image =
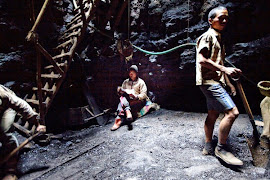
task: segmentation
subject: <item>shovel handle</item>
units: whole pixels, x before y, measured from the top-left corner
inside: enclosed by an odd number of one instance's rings
[[[239,93],[241,97],[243,104],[247,114],[248,114],[249,118],[253,128],[253,136],[254,136],[256,141],[259,142],[259,134],[257,129],[256,126],[253,114],[252,113],[251,109],[248,102],[241,83],[238,79],[238,81],[236,81],[237,87],[239,91]]]
[[[4,164],[6,162],[14,155],[20,150],[27,144],[42,133],[44,132],[38,132],[28,138],[16,148],[5,157],[0,163],[0,164]]]

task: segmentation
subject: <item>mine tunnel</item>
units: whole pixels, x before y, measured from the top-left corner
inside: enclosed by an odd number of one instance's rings
[[[270,178],[269,163],[260,168],[256,167],[255,158],[249,154],[248,146],[243,143],[248,136],[254,135],[254,130],[261,135],[266,131],[263,125],[262,101],[270,95],[261,92],[258,83],[264,81],[268,82],[270,78],[269,45],[270,39],[269,35],[270,27],[266,22],[270,15],[268,11],[270,3],[265,0],[254,1],[198,0],[179,1],[153,0],[62,0],[56,1],[46,0],[42,1],[24,0],[0,0],[0,83],[10,89],[31,106],[46,127],[46,133],[55,135],[62,138],[51,140],[51,144],[44,147],[34,143],[20,153],[19,172],[17,176],[23,179],[82,179],[194,179],[216,178],[227,179],[234,176],[241,178]],[[232,152],[237,153],[244,161],[244,168],[240,170],[215,163],[208,168],[195,164],[179,164],[174,162],[170,153],[159,154],[154,150],[169,150],[173,153],[182,154],[177,149],[190,150],[186,158],[192,158],[190,152],[193,147],[201,151],[204,143],[198,141],[198,137],[194,135],[198,129],[202,130],[207,111],[206,98],[196,83],[196,44],[199,37],[209,29],[208,15],[211,9],[222,5],[228,9],[228,23],[222,32],[223,44],[226,48],[226,60],[224,66],[241,68],[241,86],[249,105],[243,104],[243,98],[237,89],[237,95],[231,97],[239,111],[239,121],[232,128],[232,136],[228,143],[237,146]],[[135,120],[133,129],[122,129],[112,133],[109,128],[116,122],[119,99],[117,89],[129,75],[132,64],[138,67],[137,75],[147,84],[147,95],[154,108]],[[34,134],[36,127],[17,116],[14,127],[20,143]],[[86,171],[86,165],[72,174],[72,168],[80,158],[88,155],[93,153],[93,163],[87,164],[101,170]],[[31,160],[36,161],[41,157],[55,159],[62,163],[49,167],[32,165]],[[106,158],[100,157],[96,149],[108,149],[99,151],[104,154],[115,153],[118,144],[121,149],[119,152],[126,153],[135,160],[115,154],[110,158],[106,169]],[[154,142],[152,149],[146,146],[146,151],[127,149],[120,146],[130,146],[128,137],[139,145],[141,141],[147,146]],[[157,162],[160,157],[163,163],[169,162],[174,168],[165,168]],[[156,138],[143,140],[142,136],[163,136],[164,142]],[[227,169],[222,169],[220,174],[214,170],[225,167],[234,171],[225,176]],[[63,161],[70,150],[73,157],[68,161]],[[269,159],[269,148],[265,148],[264,158]],[[69,170],[66,175],[61,172],[60,167],[65,167]],[[217,145],[218,133],[214,130],[215,144]],[[231,79],[231,83],[237,88],[239,83]],[[198,132],[199,139],[204,139],[204,133]],[[155,166],[161,169],[164,173],[156,173]],[[181,172],[175,172],[175,166],[181,167]],[[89,141],[90,149],[87,149],[85,140]],[[157,127],[157,135],[152,129]],[[185,137],[192,138],[189,143]],[[36,166],[32,171],[30,165]],[[83,153],[75,153],[75,149]],[[56,151],[52,146],[59,147]],[[144,124],[144,118],[149,121]],[[42,164],[48,164],[45,159]],[[124,172],[119,172],[121,166]],[[269,86],[266,82],[261,85]],[[230,91],[228,85],[225,90]],[[249,123],[253,119],[255,124]],[[148,128],[150,132],[143,132]],[[200,157],[196,151],[192,152]],[[116,166],[116,171],[111,170]],[[85,175],[79,174],[85,171]],[[174,142],[177,138],[179,143]],[[197,169],[192,173],[193,168]]]

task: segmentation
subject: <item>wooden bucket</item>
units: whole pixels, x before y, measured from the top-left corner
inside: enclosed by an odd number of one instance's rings
[[[68,119],[67,126],[76,126],[85,124],[87,121],[84,120],[91,117],[91,116],[86,109],[88,108],[88,109],[90,108],[88,104],[87,106],[73,108],[69,108],[69,114]]]
[[[258,86],[259,89],[261,94],[265,96],[266,96],[270,97],[270,81],[260,81],[257,86]]]

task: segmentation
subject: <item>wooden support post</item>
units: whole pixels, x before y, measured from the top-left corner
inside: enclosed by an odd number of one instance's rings
[[[124,2],[122,5],[120,10],[117,15],[116,20],[114,24],[114,26],[112,30],[115,30],[117,26],[118,26],[120,22],[125,9],[126,9],[127,5],[128,5],[128,1],[127,0],[125,1]]]
[[[83,24],[84,26],[86,23],[86,18],[84,10],[84,5],[83,0],[79,0],[80,12],[81,10],[80,14],[81,13]]]
[[[38,50],[37,46],[36,45],[37,59],[37,83],[38,91],[37,91],[39,102],[39,106],[40,122],[41,124],[45,124],[45,119],[44,115],[45,115],[44,111],[43,102],[42,85],[41,76],[41,56],[39,51]]]
[[[76,0],[73,0],[73,3],[74,9],[77,9],[78,6],[77,5]]]
[[[45,1],[42,7],[36,20],[32,28],[28,33],[28,34],[26,38],[27,41],[31,41],[33,38],[33,34],[35,33],[38,26],[45,12],[46,8],[47,8],[50,1],[51,0],[45,0]]]

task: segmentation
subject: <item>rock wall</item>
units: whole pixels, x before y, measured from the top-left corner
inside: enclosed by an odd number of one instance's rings
[[[222,4],[228,8],[230,16],[228,27],[224,33],[224,37],[226,46],[227,59],[232,62],[238,67],[242,69],[243,73],[249,80],[243,79],[242,83],[252,109],[256,114],[260,114],[259,104],[263,97],[259,92],[256,86],[257,82],[270,79],[269,62],[269,38],[270,26],[265,21],[270,15],[267,11],[270,6],[270,2],[265,0],[256,1],[230,1],[223,0],[217,1],[209,0],[203,1],[199,0],[181,1],[154,0],[146,1],[133,0],[131,14],[131,30],[130,39],[133,44],[147,50],[154,51],[163,51],[187,42],[196,42],[196,38],[208,29],[207,16],[209,11],[214,7]],[[202,94],[195,85],[195,48],[188,48],[186,49],[180,49],[171,53],[163,55],[147,55],[135,49],[134,50],[133,60],[125,65],[126,69],[130,64],[138,64],[140,71],[140,76],[146,81],[148,88],[155,96],[155,101],[165,108],[189,111],[206,111],[204,96]],[[114,67],[107,64],[120,62],[119,57],[107,58],[102,57],[101,68],[96,70],[104,75],[94,75],[94,84],[100,84],[98,92],[98,97],[102,97],[99,101],[108,104],[114,103],[117,99],[115,98],[109,101],[105,98],[117,87],[116,82],[119,82],[117,74],[122,70],[118,66]],[[238,95],[234,99],[241,112],[245,113],[241,100]],[[107,83],[104,88],[102,81]],[[96,59],[89,54],[89,58]],[[104,69],[105,63],[108,68]]]
[[[264,0],[255,1],[251,0],[215,0],[191,0],[187,1],[181,0],[131,0],[131,10],[130,41],[141,48],[152,51],[163,51],[187,42],[195,42],[197,37],[208,29],[207,16],[210,9],[218,5],[224,5],[229,9],[230,21],[224,34],[226,46],[227,58],[243,71],[244,75],[253,83],[243,79],[243,85],[252,109],[256,115],[260,113],[259,104],[263,97],[259,92],[256,86],[257,82],[270,79],[269,44],[270,39],[269,35],[270,27],[267,22],[270,17],[268,10],[270,6],[270,1]],[[127,77],[127,68],[132,64],[137,64],[140,72],[140,77],[146,81],[150,94],[161,107],[170,109],[190,111],[206,111],[204,96],[195,85],[195,49],[191,47],[182,49],[163,55],[147,55],[135,49],[132,61],[126,62],[121,59],[116,49],[116,42],[90,30],[78,51],[84,66],[83,74],[73,77],[79,81],[82,76],[86,77],[93,93],[99,105],[103,108],[111,107],[116,108],[118,98],[115,92],[117,86],[121,85],[122,81]],[[25,42],[25,38],[32,24],[31,19],[31,8],[28,1],[10,0],[0,0],[0,61],[1,83],[9,86],[22,95],[28,92],[35,80],[35,52],[31,45]],[[72,6],[70,1],[54,1],[50,7],[39,31],[44,46],[49,50],[55,46],[55,39],[63,27],[63,22],[69,19]],[[120,33],[127,37],[127,14],[121,20],[120,26],[114,34],[115,39]],[[234,99],[241,112],[244,113],[240,99],[237,95]],[[35,12],[38,13],[43,1],[35,1]],[[79,65],[74,65],[71,74],[82,72]],[[107,33],[113,35],[109,27]],[[76,100],[80,101],[81,97]]]

